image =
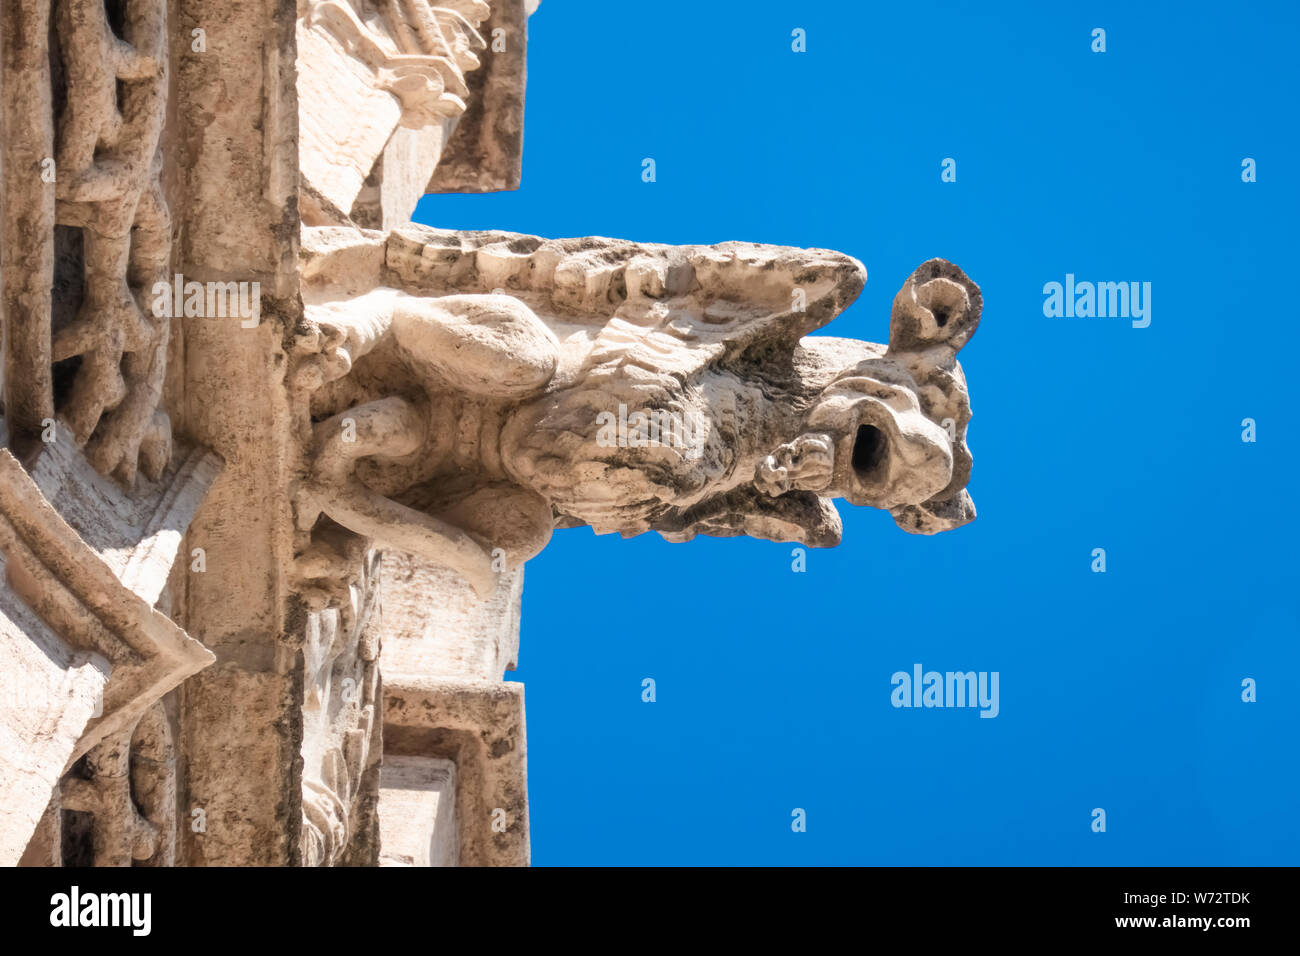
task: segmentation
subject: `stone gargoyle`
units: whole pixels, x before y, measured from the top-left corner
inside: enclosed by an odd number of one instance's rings
[[[961,270],[940,258],[924,262],[905,282],[893,302],[888,345],[810,335],[852,303],[867,279],[862,264],[840,253],[739,243],[675,247],[596,238],[554,240],[504,233],[464,233],[409,227],[385,235],[331,227],[304,231],[305,319],[294,380],[311,414],[308,473],[297,503],[299,527],[309,531],[323,516],[381,547],[401,549],[458,571],[482,594],[491,588],[495,570],[519,565],[542,550],[555,528],[582,526],[629,536],[652,530],[675,542],[706,535],[744,535],[821,547],[838,544],[842,527],[832,499],[889,510],[904,531],[929,534],[971,522],[968,391],[956,355],[976,330],[982,306],[980,290]]]

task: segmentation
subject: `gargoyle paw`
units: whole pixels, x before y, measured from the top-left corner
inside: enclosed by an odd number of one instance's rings
[[[819,433],[803,434],[778,448],[759,463],[755,473],[755,483],[759,490],[773,497],[784,494],[794,489],[817,491],[826,488],[831,481],[834,461],[834,444],[829,435]]]

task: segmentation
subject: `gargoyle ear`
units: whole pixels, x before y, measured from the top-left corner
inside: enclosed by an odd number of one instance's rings
[[[821,497],[810,491],[797,490],[775,497],[764,494],[751,484],[707,499],[683,511],[674,510],[651,526],[667,540],[673,542],[689,541],[698,534],[721,537],[745,535],[770,541],[796,543],[812,547],[833,547],[839,544],[842,536],[842,523],[831,499]]]
[[[958,267],[943,259],[935,258],[924,263],[915,270],[896,295],[892,308],[889,342],[890,351],[922,351],[945,344],[954,354],[961,349],[976,331],[982,309],[982,296],[978,286]]]

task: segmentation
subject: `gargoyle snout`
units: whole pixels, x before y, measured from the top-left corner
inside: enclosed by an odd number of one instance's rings
[[[823,397],[822,402],[809,420],[810,427],[834,436],[834,466],[830,491],[855,505],[889,509],[926,500],[946,487],[952,478],[953,457],[952,444],[946,432],[924,416],[915,393],[904,381],[888,381],[883,377],[860,375],[839,380]],[[880,371],[887,377],[890,371],[881,367]]]

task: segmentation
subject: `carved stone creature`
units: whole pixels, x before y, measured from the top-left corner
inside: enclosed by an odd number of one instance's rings
[[[315,452],[298,510],[299,526],[309,530],[323,514],[363,537],[453,567],[483,593],[491,586],[493,551],[511,568],[540,552],[555,528],[581,526],[630,536],[654,529],[671,541],[742,534],[821,547],[837,545],[842,529],[833,498],[889,510],[905,531],[930,534],[962,525],[976,516],[966,485],[972,462],[964,440],[970,411],[964,375],[955,357],[977,328],[983,298],[963,271],[939,258],[923,263],[906,282],[893,303],[889,345],[808,335],[850,305],[867,279],[861,263],[839,253],[745,244],[675,247],[599,239],[545,240],[527,236],[409,229],[384,240],[383,265],[364,277],[355,273],[358,254],[326,249],[313,268],[322,281],[304,293],[310,322],[296,383],[310,394]]]

